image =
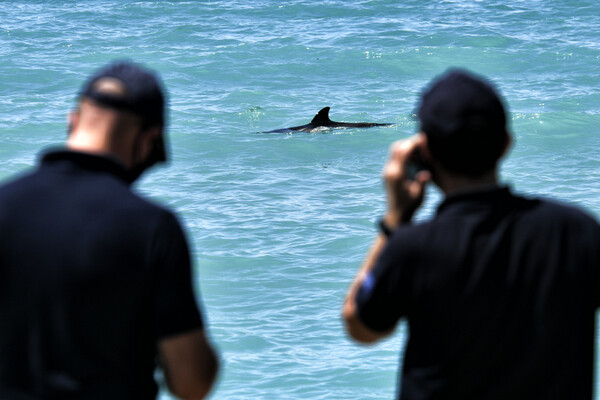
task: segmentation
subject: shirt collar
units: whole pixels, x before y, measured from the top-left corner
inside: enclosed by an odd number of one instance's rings
[[[81,168],[93,171],[110,173],[119,179],[128,182],[128,175],[124,166],[116,157],[106,154],[95,154],[64,149],[55,149],[42,153],[40,163],[42,167],[63,164],[71,164]]]
[[[456,213],[466,209],[470,209],[475,206],[491,206],[505,204],[512,196],[511,189],[507,186],[492,186],[471,191],[465,191],[448,196],[439,206],[437,210],[437,215]]]

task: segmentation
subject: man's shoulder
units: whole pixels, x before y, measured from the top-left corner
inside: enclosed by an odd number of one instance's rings
[[[166,205],[161,203],[157,200],[135,190],[131,189],[121,192],[120,196],[115,197],[114,201],[107,211],[116,216],[122,216],[122,220],[134,224],[145,226],[151,231],[160,231],[173,232],[182,230],[182,224],[177,213]]]
[[[125,221],[132,222],[138,220],[150,226],[154,220],[162,224],[178,224],[178,218],[174,211],[152,198],[138,191],[125,182],[111,174],[102,174],[68,175],[62,176],[46,169],[38,167],[15,175],[8,178],[0,184],[0,202],[4,207],[6,211],[26,209],[34,204],[39,207],[44,207],[46,203],[52,202],[56,212],[67,212],[70,207],[76,207],[80,210],[87,209],[91,212],[104,215],[108,220],[112,217],[118,217]]]
[[[39,168],[31,167],[25,170],[15,173],[6,177],[0,181],[0,192],[5,192],[10,190],[21,185],[26,184],[39,173]]]
[[[533,218],[535,218],[541,223],[563,223],[586,224],[593,226],[599,226],[598,220],[587,210],[580,206],[557,199],[546,197],[537,196],[530,199],[537,204],[533,207],[532,207],[530,212]]]
[[[427,248],[435,242],[446,243],[452,243],[454,237],[460,233],[480,224],[510,224],[530,232],[547,233],[551,230],[559,230],[583,232],[600,232],[600,225],[598,219],[582,207],[556,199],[535,195],[512,193],[485,212],[477,208],[470,209],[466,212],[450,213],[441,213],[428,220],[401,226],[394,235],[396,240],[400,240],[404,243],[410,243],[409,247],[418,249]]]
[[[7,177],[0,183],[0,200],[5,206],[8,204],[19,205],[21,199],[31,197],[31,194],[40,190],[40,188],[46,185],[51,185],[51,183],[46,181],[44,177],[40,175],[39,169],[35,168],[31,168]]]
[[[146,197],[131,190],[131,194],[135,200],[139,204],[138,209],[148,215],[152,215],[163,225],[168,225],[174,228],[180,227],[181,224],[179,220],[179,216],[171,209],[166,205],[162,204],[151,198]]]

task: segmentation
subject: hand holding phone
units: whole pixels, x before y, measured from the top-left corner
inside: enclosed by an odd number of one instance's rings
[[[403,222],[410,221],[414,213],[422,203],[425,191],[425,184],[430,178],[430,174],[418,174],[422,171],[427,170],[427,165],[422,156],[421,147],[424,138],[418,134],[410,138],[396,142],[391,146],[389,159],[385,166],[383,174],[385,182],[388,201],[388,211],[385,217],[386,224],[393,228]]]
[[[429,171],[429,168],[425,159],[422,154],[422,151],[420,147],[417,147],[413,153],[409,157],[406,167],[408,169],[407,173],[408,177],[411,181],[415,181],[418,173],[422,171]]]

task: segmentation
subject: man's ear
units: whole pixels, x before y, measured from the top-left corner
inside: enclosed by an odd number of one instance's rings
[[[153,144],[156,138],[162,134],[162,128],[158,127],[151,127],[141,131],[138,136],[136,140],[135,147],[136,147],[134,151],[137,156],[134,162],[141,162],[141,160],[144,160],[149,156],[153,149]]]
[[[505,133],[506,137],[504,147],[500,156],[500,158],[504,157],[507,153],[509,150],[512,144],[513,140],[511,134],[508,132]]]
[[[431,153],[429,148],[428,143],[427,137],[424,132],[419,132],[419,139],[421,143],[420,145],[421,153],[422,156],[427,163],[431,163]]]
[[[67,137],[69,137],[77,126],[79,122],[79,108],[68,113],[67,118]]]
[[[143,140],[150,144],[154,142],[154,140],[162,134],[162,129],[159,127],[150,127],[150,128],[143,130],[141,133]]]

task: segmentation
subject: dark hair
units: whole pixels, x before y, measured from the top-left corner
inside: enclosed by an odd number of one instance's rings
[[[451,172],[472,177],[480,176],[490,171],[495,167],[503,152],[508,138],[504,105],[492,85],[485,80],[466,71],[453,69],[447,72],[433,81],[421,97],[418,113],[422,131],[426,134],[432,157],[439,161],[442,166]]]

